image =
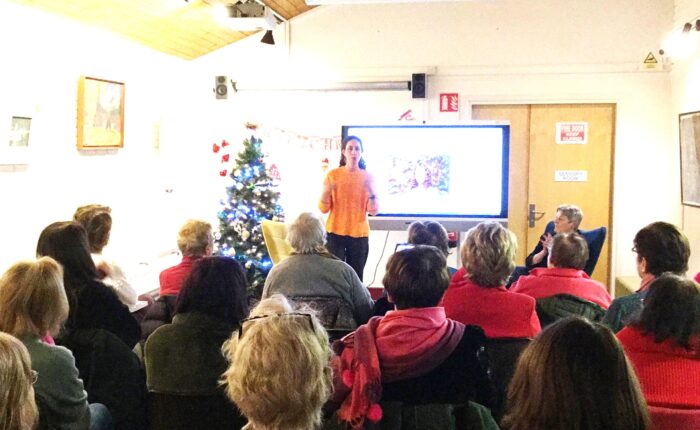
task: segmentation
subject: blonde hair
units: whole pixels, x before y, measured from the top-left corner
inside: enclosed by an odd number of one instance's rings
[[[178,233],[177,244],[179,249],[184,256],[202,256],[205,254],[207,247],[212,246],[212,226],[208,222],[197,220],[188,220],[180,229]]]
[[[4,430],[32,430],[38,419],[38,411],[36,406],[32,384],[32,374],[30,358],[27,350],[23,343],[9,334],[0,332],[0,400],[0,427]]]
[[[326,251],[324,246],[326,234],[323,224],[320,218],[314,214],[309,212],[304,212],[299,215],[290,226],[286,238],[294,251],[300,254],[312,254]]]
[[[223,376],[227,394],[248,419],[252,428],[283,430],[301,429],[305,430],[319,426],[321,422],[321,408],[331,394],[332,384],[329,341],[326,331],[314,315],[309,313],[279,313],[265,314],[259,311],[291,308],[283,296],[277,295],[262,301],[251,313],[257,319],[242,322],[240,332],[235,332],[222,348],[231,365]]]
[[[63,282],[63,271],[60,265],[53,259],[49,257],[43,257],[35,261],[27,261],[19,262],[10,267],[0,279],[0,329],[17,337],[28,336],[42,337],[48,333],[55,335],[59,332],[69,313],[69,306]]]
[[[461,248],[461,258],[468,277],[478,285],[484,287],[496,287],[504,285],[515,266],[514,260],[517,249],[517,239],[511,231],[496,222],[483,222],[469,230]]]

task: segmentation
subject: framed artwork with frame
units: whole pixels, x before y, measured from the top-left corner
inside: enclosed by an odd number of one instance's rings
[[[124,139],[124,107],[125,83],[83,76],[79,79],[78,92],[77,121],[77,149],[122,148]]]
[[[679,115],[679,127],[681,170],[681,188],[682,204],[684,205],[700,207],[700,111],[695,112],[683,113]]]
[[[7,132],[7,141],[1,142],[0,149],[0,165],[15,165],[28,164],[30,156],[30,136],[32,121],[32,117],[28,115],[12,115],[1,129]]]

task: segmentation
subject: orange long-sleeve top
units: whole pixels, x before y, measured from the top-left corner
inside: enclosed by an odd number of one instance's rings
[[[319,209],[324,213],[330,212],[326,225],[327,232],[350,237],[369,237],[369,225],[367,217],[367,204],[369,196],[369,191],[367,185],[368,175],[365,170],[350,171],[342,166],[328,172],[326,179],[331,186],[331,195],[330,204],[324,204],[323,200],[319,204]]]

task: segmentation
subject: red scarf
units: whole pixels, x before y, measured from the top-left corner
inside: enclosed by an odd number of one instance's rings
[[[374,422],[381,420],[381,410],[378,403],[381,398],[381,383],[414,378],[428,373],[441,364],[456,348],[463,336],[465,325],[446,318],[444,308],[440,307],[416,308],[388,312],[385,317],[375,317],[342,340],[343,352],[335,363],[344,384],[350,388],[350,392],[343,402],[337,416],[355,429],[361,428],[366,418]]]

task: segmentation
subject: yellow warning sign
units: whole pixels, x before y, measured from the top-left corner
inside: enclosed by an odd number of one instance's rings
[[[652,52],[649,52],[644,61],[644,64],[658,64],[658,62]]]

